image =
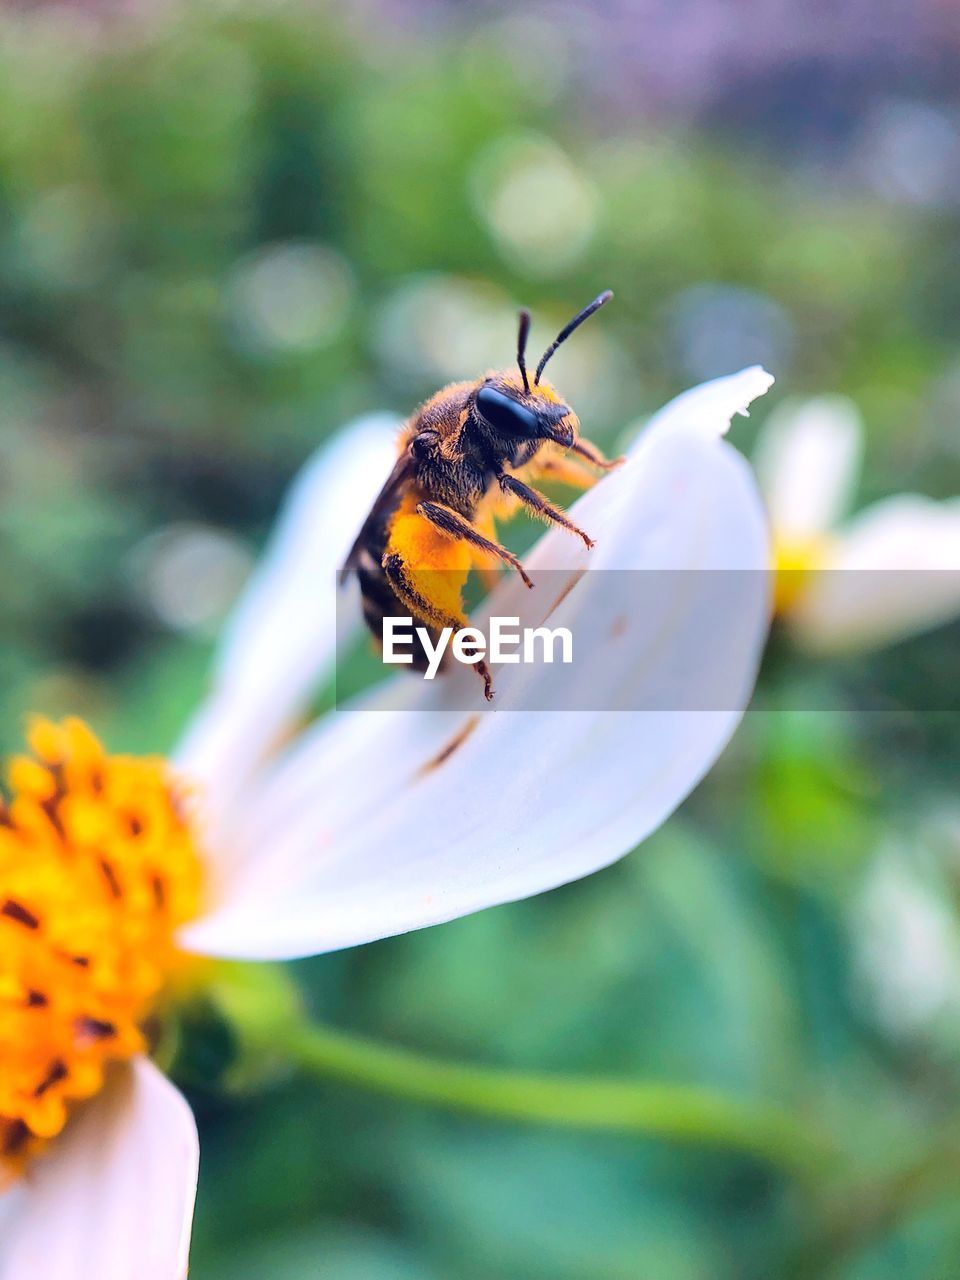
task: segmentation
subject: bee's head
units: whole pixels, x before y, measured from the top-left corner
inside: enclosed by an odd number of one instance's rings
[[[564,447],[572,445],[579,427],[577,416],[548,383],[525,390],[520,379],[512,370],[489,374],[480,385],[474,398],[474,415],[483,433],[498,445],[505,456],[511,455],[523,444],[552,441]]]
[[[515,454],[521,445],[549,440],[566,448],[572,445],[579,427],[579,421],[573,410],[564,403],[551,384],[541,380],[544,367],[558,347],[588,318],[613,296],[611,291],[606,291],[575,316],[542,355],[531,384],[526,367],[525,354],[531,316],[525,309],[520,312],[517,361],[517,369],[489,374],[480,385],[474,398],[474,411],[479,427],[508,455]]]

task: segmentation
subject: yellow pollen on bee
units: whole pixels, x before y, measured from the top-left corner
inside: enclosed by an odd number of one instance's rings
[[[828,541],[823,537],[812,537],[800,539],[774,536],[774,608],[776,614],[782,616],[788,614],[801,598],[809,583],[811,576],[825,568],[828,562]]]
[[[30,754],[14,758],[8,768],[10,802],[0,801],[0,1189],[22,1171],[25,1161],[63,1128],[71,1106],[99,1091],[109,1065],[145,1051],[144,1024],[185,959],[173,943],[177,928],[199,912],[202,877],[187,793],[162,759],[107,755],[91,731],[78,719],[55,723],[38,719],[29,727]]]

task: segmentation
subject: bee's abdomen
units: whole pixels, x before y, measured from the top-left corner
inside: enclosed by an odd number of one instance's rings
[[[362,610],[365,622],[370,630],[378,640],[382,638],[382,623],[385,616],[402,616],[403,606],[397,597],[382,567],[364,550],[357,568],[357,575],[360,586]]]

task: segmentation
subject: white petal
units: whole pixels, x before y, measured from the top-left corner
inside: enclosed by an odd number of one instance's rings
[[[930,1030],[940,1014],[960,1008],[960,944],[955,913],[949,906],[949,888],[924,872],[923,861],[890,846],[883,849],[869,869],[853,911],[855,964],[860,986],[882,1022],[893,1033],[910,1036]]]
[[[394,463],[397,420],[387,415],[376,415],[359,420],[319,450],[298,474],[262,560],[227,627],[209,694],[176,753],[176,764],[188,775],[206,784],[214,816],[243,791],[252,769],[282,740],[333,659],[336,642],[336,577],[361,523]]]
[[[13,1225],[21,1208],[23,1195],[23,1188],[16,1183],[12,1188],[0,1194],[0,1280],[2,1280],[3,1250],[3,1242],[9,1238]]]
[[[174,1280],[186,1276],[198,1166],[198,1145],[195,1123],[185,1100],[152,1064],[143,1059],[117,1071],[102,1094],[78,1111],[47,1153],[31,1164],[20,1193],[15,1220],[6,1229],[0,1249],[0,1280]]]
[[[857,651],[883,645],[950,620],[960,612],[960,502],[939,503],[917,495],[900,495],[880,502],[865,510],[839,534],[827,569],[817,574],[790,616],[798,638],[810,647],[825,651]]]
[[[548,678],[546,668],[502,667],[496,673],[496,710],[474,716],[448,709],[457,679],[478,683],[474,672],[461,669],[431,685],[406,675],[362,710],[334,711],[278,764],[247,810],[244,831],[235,833],[246,854],[218,910],[186,931],[182,942],[198,951],[243,957],[283,957],[329,950],[428,925],[543,890],[589,873],[621,857],[661,823],[697,783],[726,744],[749,697],[767,628],[769,547],[759,494],[744,459],[715,437],[682,431],[657,433],[640,444],[626,466],[610,475],[576,505],[575,518],[598,538],[592,553],[560,529],[546,533],[528,562],[531,570],[569,570],[571,589],[552,620],[612,638],[596,679],[593,705],[670,706],[671,693],[706,669],[721,670],[730,696],[723,710],[521,711],[536,696],[530,682]],[[621,612],[599,573],[580,574],[588,561],[593,569],[704,569],[679,575],[675,591],[653,592],[648,608],[634,612],[625,631],[611,627],[612,611]],[[489,607],[528,624],[543,621],[544,600],[509,582]],[[735,611],[721,607],[726,576],[711,569],[742,569],[751,589]],[[453,743],[459,744],[431,768],[434,758]]]
[[[825,396],[782,406],[771,415],[757,442],[753,457],[761,487],[765,496],[775,537],[786,542],[803,543],[830,530],[848,509],[859,475],[863,442],[862,422],[854,403],[840,396]]]
[[[716,378],[691,389],[673,399],[650,419],[639,438],[639,443],[647,443],[654,435],[681,432],[699,435],[706,439],[715,439],[726,434],[735,415],[748,416],[749,405],[773,386],[775,379],[760,366],[751,366],[731,375]]]

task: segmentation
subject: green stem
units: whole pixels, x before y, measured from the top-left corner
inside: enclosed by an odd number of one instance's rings
[[[805,1178],[812,1178],[831,1160],[830,1148],[800,1119],[774,1105],[731,1098],[715,1090],[678,1085],[566,1075],[534,1075],[438,1060],[315,1024],[297,1029],[283,1046],[285,1055],[304,1072],[416,1102],[500,1119],[580,1130],[606,1131],[716,1146],[757,1157]]]

